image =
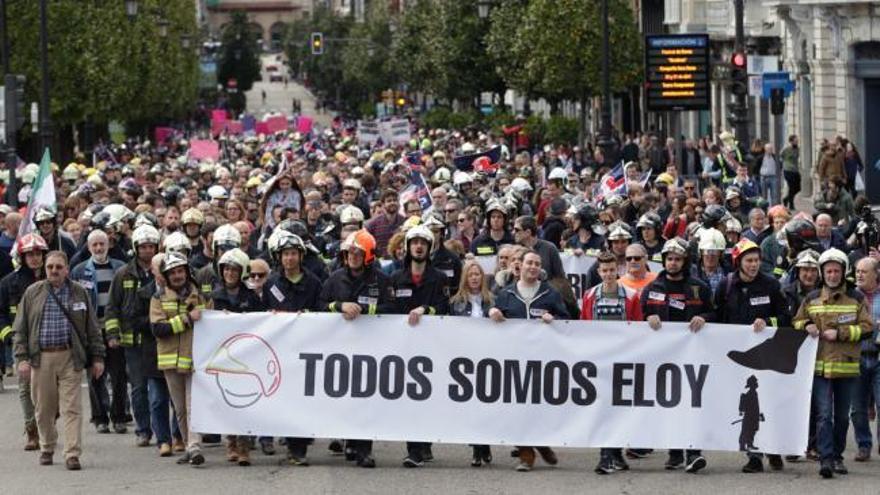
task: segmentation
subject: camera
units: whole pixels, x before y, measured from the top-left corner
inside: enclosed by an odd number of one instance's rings
[[[863,248],[866,254],[871,247],[880,248],[880,225],[872,209],[869,205],[865,205],[859,213],[860,221],[857,230],[858,234],[862,237]]]

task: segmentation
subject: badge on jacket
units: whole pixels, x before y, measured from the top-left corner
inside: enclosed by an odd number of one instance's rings
[[[770,297],[768,296],[759,296],[761,297],[756,297],[750,298],[750,304],[753,306],[763,305],[770,304]]]
[[[270,290],[270,291],[275,298],[279,301],[277,302],[282,302],[285,300],[285,296],[277,286],[273,285]]]
[[[397,289],[395,292],[395,297],[400,298],[407,298],[412,297],[413,292],[412,289]]]

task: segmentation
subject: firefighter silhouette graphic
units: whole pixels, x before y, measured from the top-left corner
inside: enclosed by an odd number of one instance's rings
[[[280,362],[275,352],[269,344],[259,336],[247,333],[243,333],[232,336],[222,343],[214,353],[205,369],[205,373],[213,375],[223,400],[231,407],[238,409],[250,407],[264,397],[270,397],[277,391],[281,383],[281,373]]]
[[[746,392],[740,395],[739,406],[739,411],[740,419],[735,420],[732,424],[741,423],[741,429],[739,439],[739,451],[757,451],[761,449],[754,445],[755,436],[760,427],[760,423],[766,420],[760,409],[759,398],[757,393],[758,385],[758,379],[753,375],[746,380]]]

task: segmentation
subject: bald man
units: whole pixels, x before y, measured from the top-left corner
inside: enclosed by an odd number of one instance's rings
[[[653,272],[648,272],[648,254],[646,248],[642,245],[637,243],[627,246],[625,252],[626,272],[619,280],[620,284],[637,292],[640,293],[642,289],[653,281],[658,274]]]
[[[842,235],[833,225],[833,220],[831,216],[825,213],[817,215],[815,222],[817,238],[822,247],[822,251],[833,248],[848,252],[845,240]]]

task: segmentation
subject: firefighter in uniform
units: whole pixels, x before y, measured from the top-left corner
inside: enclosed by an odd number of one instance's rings
[[[755,332],[763,331],[768,325],[773,327],[790,326],[790,317],[787,311],[780,285],[775,278],[760,271],[761,263],[761,251],[759,246],[751,240],[743,238],[733,247],[732,258],[735,271],[727,275],[715,292],[714,297],[717,321],[729,324],[751,325]],[[745,473],[763,472],[763,455],[759,452],[748,451],[748,463],[741,469]],[[768,460],[772,470],[778,471],[783,469],[784,464],[781,455],[769,454]]]
[[[201,318],[201,310],[212,308],[212,302],[201,293],[193,281],[186,257],[179,253],[167,253],[160,266],[160,272],[165,280],[165,285],[157,290],[150,302],[150,321],[152,333],[156,337],[158,369],[163,371],[172,400],[182,436],[186,445],[186,453],[176,461],[180,464],[202,465],[205,459],[201,451],[200,435],[191,429],[191,399],[193,364],[192,357],[194,323]]]
[[[446,279],[444,294],[447,299],[451,297],[457,289],[460,281],[462,265],[460,258],[449,250],[444,245],[444,241],[446,225],[436,217],[432,215],[422,224],[433,232],[434,237],[430,259],[432,267],[445,275]]]
[[[502,245],[509,244],[514,244],[514,238],[508,228],[509,210],[496,198],[492,198],[486,204],[486,229],[471,242],[471,252],[477,256],[495,256]]]
[[[698,332],[706,322],[714,320],[714,312],[711,295],[711,290],[706,283],[689,275],[688,258],[688,244],[680,238],[674,238],[665,242],[662,252],[664,268],[653,282],[644,288],[641,295],[642,312],[652,329],[659,330],[663,322],[688,322],[690,331]],[[669,456],[665,464],[666,470],[676,470],[684,467],[687,473],[695,473],[706,467],[707,463],[700,450],[688,450],[684,452],[679,449],[669,451]]]
[[[0,281],[0,337],[10,343],[12,338],[12,325],[17,313],[17,308],[26,289],[35,282],[45,278],[44,265],[45,255],[49,250],[48,246],[40,235],[33,233],[20,237],[15,246],[16,252],[21,262],[21,266]],[[24,448],[29,451],[39,449],[39,442],[34,407],[30,391],[30,381],[28,377],[22,377],[19,373],[18,378],[20,403],[25,421],[25,431],[28,438]]]
[[[240,249],[235,248],[225,252],[217,263],[222,279],[222,286],[212,291],[211,298],[215,310],[220,310],[238,313],[265,311],[265,305],[256,293],[243,284],[249,278],[250,260],[246,253]],[[250,466],[251,437],[242,435],[229,435],[227,439],[227,461],[236,462],[241,466]]]
[[[375,252],[376,242],[372,235],[364,228],[351,234],[344,242],[347,249],[346,266],[338,269],[330,275],[322,289],[319,304],[320,310],[341,314],[345,320],[352,321],[361,315],[392,314],[395,308],[390,281],[377,265]],[[355,461],[358,466],[366,468],[375,468],[375,461],[372,456],[372,440],[348,440],[345,450],[347,460]]]
[[[199,269],[195,274],[195,280],[201,293],[206,296],[210,295],[214,290],[222,285],[222,281],[219,275],[218,263],[223,254],[232,249],[240,248],[241,244],[241,234],[236,228],[229,224],[225,224],[217,228],[214,233],[212,240],[212,251],[214,255],[213,262]]]
[[[269,253],[275,268],[264,285],[262,299],[271,311],[291,312],[318,311],[318,297],[321,291],[321,283],[317,277],[303,267],[302,262],[306,253],[306,245],[300,237],[277,227],[268,240]],[[307,451],[311,438],[286,438],[288,463],[295,466],[308,466]]]
[[[820,338],[816,361],[813,394],[817,409],[817,436],[816,441],[820,458],[820,474],[824,479],[848,472],[843,462],[843,453],[845,449],[851,403],[860,369],[860,341],[871,337],[873,325],[863,294],[846,286],[845,278],[848,268],[848,259],[845,253],[832,247],[821,254],[818,263],[823,282],[822,288],[811,292],[805,299],[794,318],[794,329],[807,331],[812,337]]]
[[[152,279],[151,265],[152,259],[157,253],[161,235],[157,229],[149,225],[142,225],[133,232],[132,241],[134,252],[133,259],[117,271],[111,283],[109,294],[109,300],[105,313],[105,328],[109,347],[113,348],[121,346],[124,350],[127,376],[131,385],[131,402],[136,424],[137,446],[149,446],[152,435],[147,387],[142,365],[143,353],[141,345],[140,334],[135,327],[139,317],[137,299],[137,293],[140,288],[149,284]]]
[[[416,325],[422,315],[446,314],[448,310],[448,298],[445,294],[448,280],[445,274],[434,268],[430,259],[431,248],[435,238],[431,230],[422,224],[409,229],[405,236],[405,255],[403,268],[396,270],[390,278],[395,300],[395,314],[407,314],[409,325]],[[405,467],[422,467],[424,462],[433,460],[430,443],[418,442],[407,442],[407,455],[402,462]]]

